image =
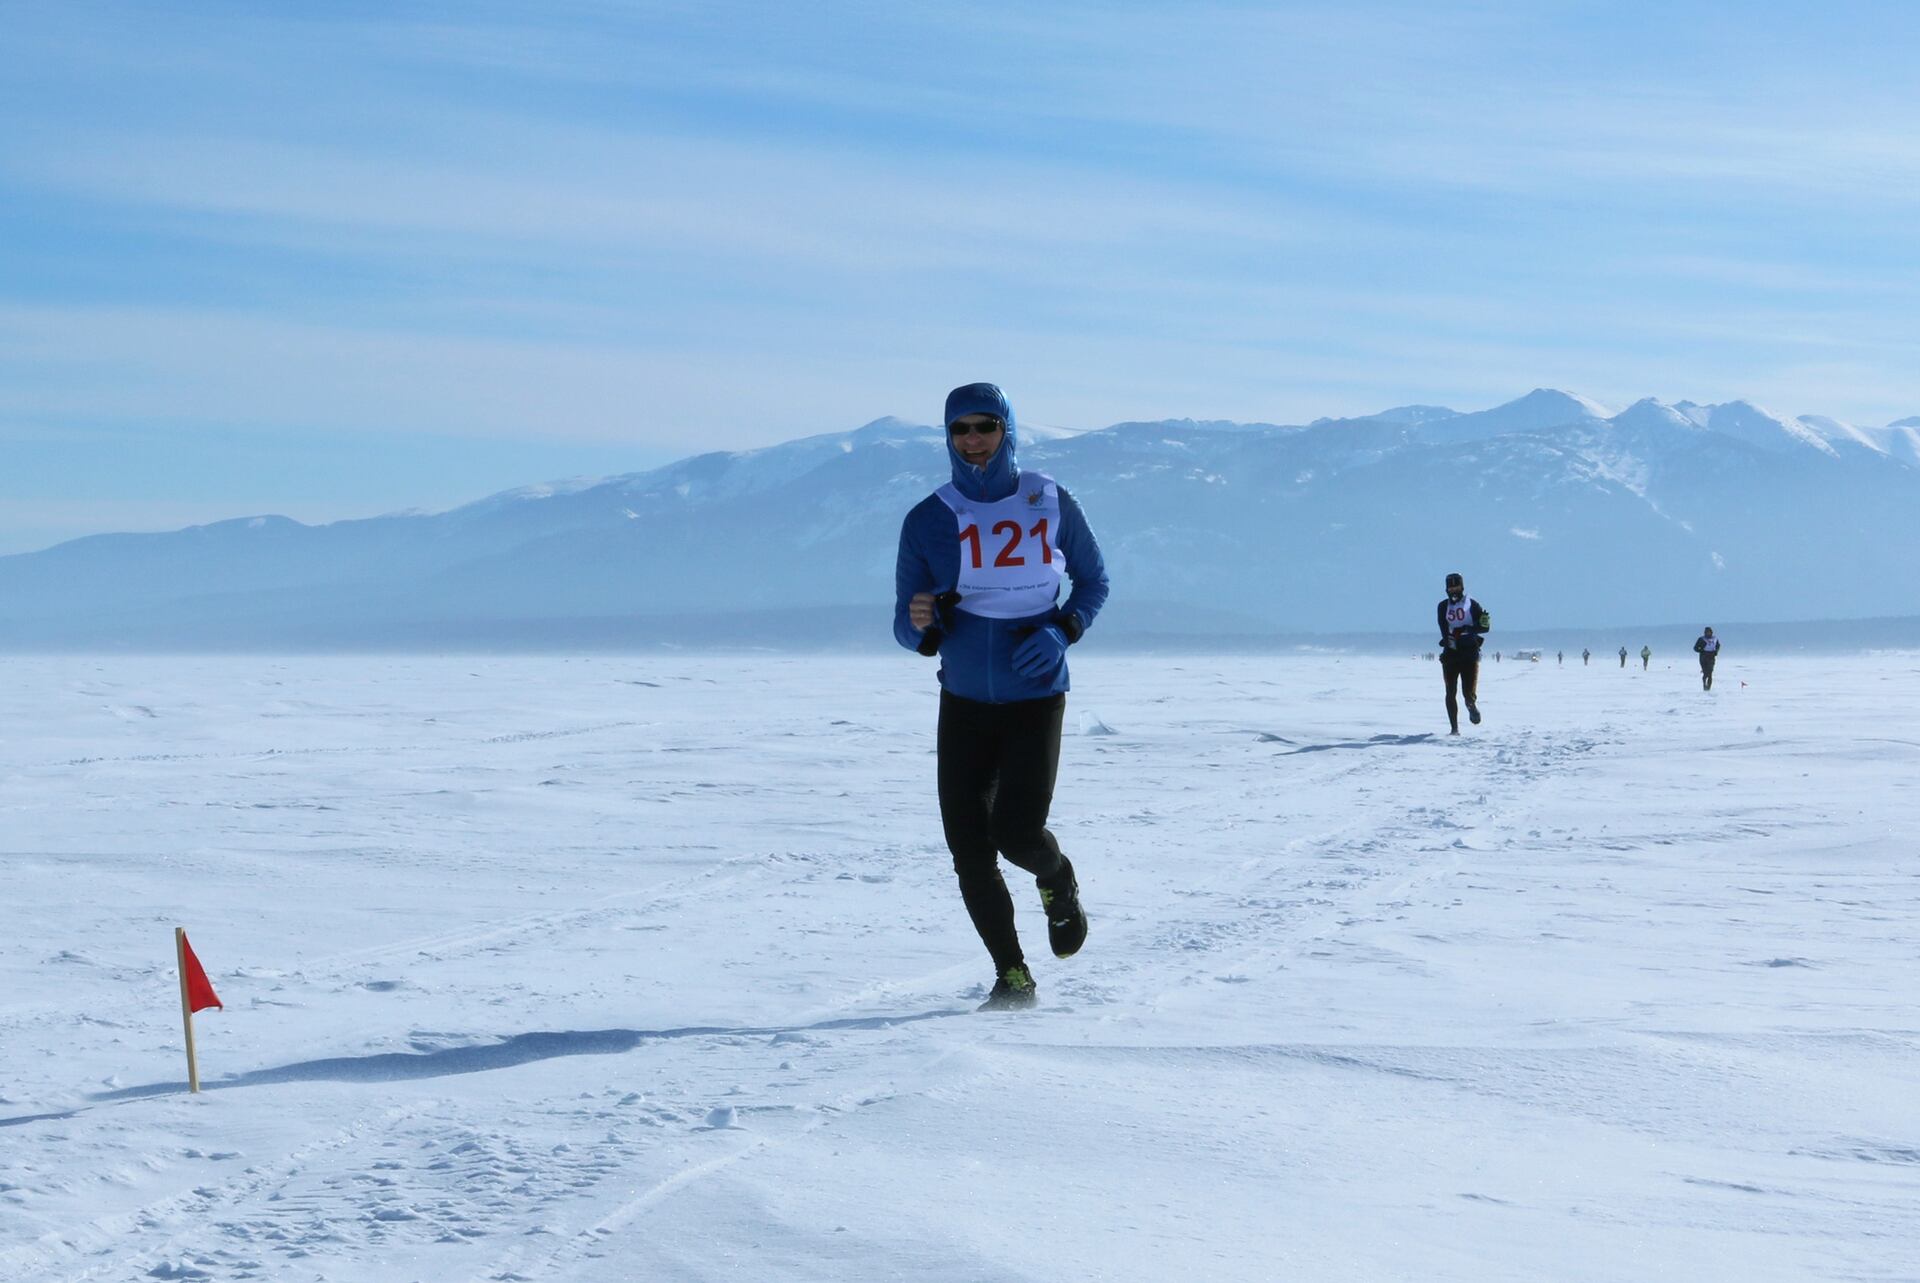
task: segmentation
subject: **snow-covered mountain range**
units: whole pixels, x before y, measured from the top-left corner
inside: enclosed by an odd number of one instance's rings
[[[1226,637],[1260,633],[1425,632],[1446,570],[1460,569],[1501,625],[1536,629],[1624,622],[1854,618],[1920,614],[1920,417],[1868,428],[1820,416],[1781,417],[1752,404],[1641,401],[1617,413],[1581,396],[1542,388],[1497,408],[1467,413],[1426,405],[1295,426],[1182,420],[1126,423],[1078,434],[1022,426],[1021,465],[1049,471],[1081,500],[1106,551],[1115,588],[1103,631]],[[715,637],[774,646],[856,635],[887,644],[896,538],[902,515],[947,475],[940,429],[886,417],[858,429],[746,452],[701,454],[646,473],[513,489],[455,510],[308,526],[280,517],[251,517],[163,534],[95,536],[0,560],[0,643],[16,646],[598,645]]]

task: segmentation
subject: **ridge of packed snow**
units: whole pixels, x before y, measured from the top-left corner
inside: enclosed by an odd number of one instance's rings
[[[1887,453],[1886,447],[1876,434],[1871,430],[1823,415],[1800,415],[1796,421],[1833,446],[1851,446],[1872,450],[1879,453]]]
[[[1634,428],[1646,430],[1672,430],[1680,432],[1695,432],[1704,430],[1703,425],[1674,406],[1670,406],[1651,396],[1635,403],[1609,420],[1616,428]]]
[[[1458,444],[1513,433],[1535,431],[1606,420],[1613,412],[1591,398],[1555,389],[1537,388],[1524,396],[1490,409],[1421,422],[1414,429],[1417,439],[1430,444]]]
[[[1788,420],[1745,400],[1736,400],[1706,408],[1706,427],[1760,449],[1783,452],[1796,447],[1810,447],[1830,455],[1835,453],[1833,446],[1817,432],[1796,420]]]

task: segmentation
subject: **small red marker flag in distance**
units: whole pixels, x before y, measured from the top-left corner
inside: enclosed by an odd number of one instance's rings
[[[209,1008],[224,1008],[183,931],[181,938],[186,981],[186,988],[189,1011],[197,1011]]]

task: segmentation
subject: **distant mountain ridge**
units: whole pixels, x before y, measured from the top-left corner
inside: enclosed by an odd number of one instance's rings
[[[1415,405],[1299,426],[1160,420],[1076,433],[1023,426],[1021,465],[1051,472],[1083,503],[1107,554],[1115,592],[1101,631],[1204,636],[1425,630],[1443,573],[1456,568],[1508,626],[1563,627],[1615,620],[1860,618],[1920,614],[1911,550],[1920,546],[1920,418],[1868,428],[1820,416],[1781,417],[1743,400],[1714,405],[1644,399],[1618,412],[1569,392],[1541,389],[1486,411]],[[0,560],[0,645],[184,647],[517,644],[673,636],[673,619],[754,618],[749,640],[796,643],[850,609],[872,611],[874,637],[887,638],[898,523],[948,472],[941,430],[885,417],[859,428],[750,451],[701,454],[644,473],[519,487],[440,514],[411,513],[311,527],[276,516],[242,518],[164,534],[95,536]]]

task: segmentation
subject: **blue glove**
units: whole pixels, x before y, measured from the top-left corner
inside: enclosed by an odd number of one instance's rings
[[[1016,672],[1024,676],[1037,679],[1047,677],[1059,669],[1064,662],[1068,643],[1064,634],[1058,625],[1049,623],[1038,628],[1017,645],[1012,656],[1012,665]]]

